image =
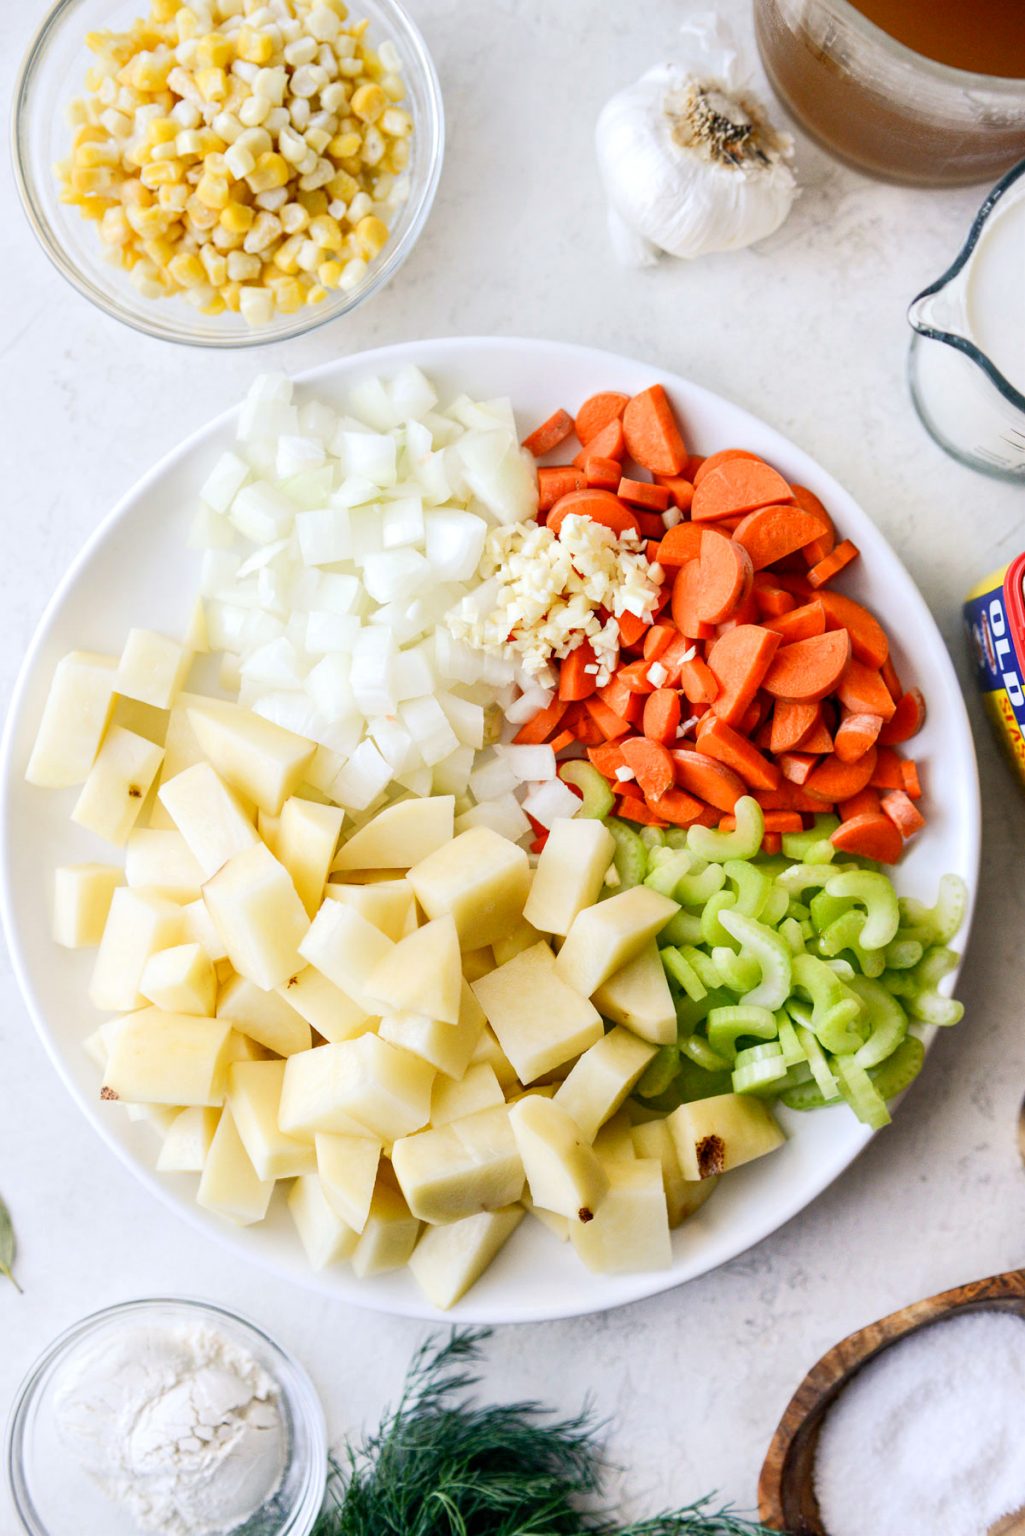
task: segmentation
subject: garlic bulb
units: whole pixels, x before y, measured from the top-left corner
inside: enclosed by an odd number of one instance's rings
[[[662,252],[685,258],[742,248],[772,233],[787,217],[797,188],[791,166],[792,140],[772,127],[759,105],[743,90],[736,53],[719,19],[699,17],[686,28],[692,42],[685,63],[658,65],[609,101],[601,113],[595,133],[598,161],[609,204],[609,229],[616,255],[627,265],[651,264]]]

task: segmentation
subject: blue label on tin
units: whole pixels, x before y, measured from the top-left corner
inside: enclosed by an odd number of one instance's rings
[[[1004,690],[1020,730],[1025,734],[1025,694],[1023,690],[1022,659],[1018,656],[1010,631],[1003,589],[1002,585],[994,591],[969,600],[964,606],[965,623],[980,690],[986,693]]]

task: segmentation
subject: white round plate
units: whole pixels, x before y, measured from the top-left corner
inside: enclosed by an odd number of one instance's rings
[[[316,1274],[309,1269],[279,1195],[263,1224],[234,1229],[194,1205],[195,1177],[156,1175],[157,1138],[150,1127],[100,1099],[97,1068],[80,1046],[99,1021],[86,996],[92,954],[58,949],[49,938],[52,873],[57,864],[110,858],[110,851],[67,820],[76,792],[43,791],[25,784],[24,771],[55,663],[72,648],[118,654],[130,625],[182,633],[195,600],[199,557],[185,546],[198,488],[215,457],[233,441],[234,411],[196,433],[140,480],[98,529],[56,591],[27,655],[9,716],[0,768],[3,914],[16,973],[36,1027],[62,1079],[100,1135],[153,1193],[194,1226],[302,1286],[379,1310],[422,1317],[437,1316],[406,1271],[361,1283],[345,1265]],[[660,380],[675,403],[688,443],[706,453],[735,444],[754,450],[818,494],[864,555],[843,578],[843,588],[888,619],[896,663],[903,679],[924,689],[929,719],[913,750],[923,764],[929,827],[917,838],[895,876],[902,891],[932,901],[941,874],[958,872],[975,892],[979,862],[980,816],[977,770],[967,716],[952,665],[935,623],[916,587],[874,524],[843,489],[807,455],[772,428],[727,401],[685,380],[625,357],[565,344],[527,340],[466,338],[402,344],[331,363],[300,378],[300,395],[338,402],[354,380],[416,362],[448,393],[511,397],[524,433],[561,405],[571,410],[597,389],[636,392]],[[450,1314],[454,1319],[494,1323],[550,1319],[602,1310],[659,1292],[713,1269],[761,1240],[813,1200],[864,1148],[871,1136],[845,1106],[810,1114],[783,1114],[790,1140],[777,1152],[730,1175],[712,1201],[674,1235],[672,1267],[664,1272],[594,1276],[538,1222],[525,1221],[484,1278]]]

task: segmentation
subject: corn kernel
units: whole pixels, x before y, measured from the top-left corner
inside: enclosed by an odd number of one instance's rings
[[[258,31],[247,25],[242,25],[236,36],[236,46],[237,56],[246,62],[262,66],[268,64],[275,53],[273,38],[266,32]]]
[[[180,181],[183,169],[182,163],[177,160],[160,160],[142,167],[140,174],[140,178],[144,186],[154,190],[164,185],[173,185]]]
[[[342,249],[343,239],[341,228],[336,220],[326,213],[312,219],[309,228],[310,238],[323,250],[336,251]]]
[[[297,312],[303,305],[305,301],[305,290],[303,284],[295,278],[291,278],[276,285],[273,290],[278,310],[282,313],[288,314]]]
[[[290,179],[290,171],[287,161],[278,153],[271,151],[259,156],[255,170],[245,179],[253,192],[259,192],[284,187]]]
[[[168,23],[172,22],[179,7],[179,0],[152,0],[151,7],[151,14],[154,21],[160,23]]]
[[[220,223],[223,228],[231,233],[238,234],[245,234],[253,224],[255,215],[251,207],[235,201],[229,201],[222,210],[220,216]]]
[[[217,67],[211,67],[198,70],[196,77],[196,83],[205,101],[210,102],[218,102],[223,101],[227,93],[227,79],[224,69]]]
[[[350,131],[336,136],[329,141],[328,152],[333,160],[345,160],[350,159],[358,155],[362,146],[362,138],[358,133]]]
[[[388,106],[388,98],[377,84],[366,84],[357,88],[352,97],[351,104],[353,113],[363,121],[369,123],[376,122]]]
[[[381,219],[375,216],[367,216],[360,220],[356,226],[355,232],[364,256],[369,260],[379,254],[388,240],[389,234],[388,228]]]
[[[282,272],[288,275],[294,274],[297,269],[299,252],[303,242],[303,237],[298,234],[290,237],[283,241],[275,253],[273,259],[274,265]]]
[[[117,165],[120,159],[119,151],[116,145],[111,143],[105,144],[99,142],[83,144],[75,156],[76,165],[86,168]]]
[[[409,113],[396,107],[390,107],[382,115],[379,126],[382,132],[390,137],[399,138],[407,137],[412,133],[413,123]]]
[[[71,175],[71,187],[74,192],[81,195],[88,195],[107,190],[111,184],[111,177],[110,170],[105,167],[88,168],[76,166]]]
[[[226,208],[229,200],[229,184],[227,179],[205,171],[197,185],[195,195],[206,207],[220,211]]]
[[[142,248],[147,258],[158,268],[168,267],[175,254],[175,248],[172,242],[163,237],[158,237],[145,241]]]
[[[317,270],[317,277],[320,284],[329,289],[338,288],[344,268],[340,262],[332,260],[321,263]]]
[[[231,64],[234,52],[230,38],[222,33],[212,32],[197,40],[197,57],[202,66],[224,70]]]
[[[130,84],[135,90],[149,93],[161,91],[167,83],[169,73],[174,63],[173,56],[168,55],[164,58],[141,52],[130,66],[129,76],[125,83]]]

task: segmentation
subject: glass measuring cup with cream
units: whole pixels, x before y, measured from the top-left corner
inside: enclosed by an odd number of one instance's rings
[[[908,312],[913,331],[909,367],[912,395],[921,420],[939,444],[963,463],[1001,477],[1025,481],[1025,164],[1024,160],[1004,176],[984,202],[961,251],[948,271],[914,300]]]

